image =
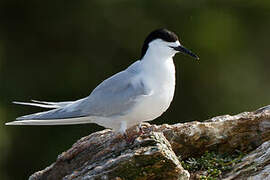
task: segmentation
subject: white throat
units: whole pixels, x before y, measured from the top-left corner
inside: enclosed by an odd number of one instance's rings
[[[162,51],[153,50],[153,48],[149,48],[146,53],[142,59],[142,61],[150,61],[154,63],[163,63],[168,60],[171,60],[173,58],[174,54],[169,54],[161,52]]]

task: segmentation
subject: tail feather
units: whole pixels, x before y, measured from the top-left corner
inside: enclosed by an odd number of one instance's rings
[[[91,121],[89,117],[80,117],[78,118],[73,118],[63,119],[59,119],[41,120],[19,120],[6,123],[4,124],[7,125],[65,125],[80,124],[84,124],[91,123]]]
[[[6,123],[6,125],[55,125],[76,124],[80,124],[91,123],[91,119],[87,113],[83,112],[79,106],[84,99],[82,99],[75,101],[71,102],[65,101],[67,102],[49,102],[33,100],[30,103],[26,102],[12,102],[16,104],[27,105],[36,106],[46,108],[52,108],[52,110],[26,115],[16,118],[16,121],[14,121]]]
[[[54,109],[55,108],[59,108],[59,106],[55,105],[43,104],[35,103],[21,102],[14,101],[13,103],[15,104],[24,105],[35,106],[45,108],[49,108]]]
[[[51,102],[41,101],[35,100],[31,100],[32,102],[40,104],[53,105],[55,105],[59,107],[63,107],[70,104],[74,102],[75,101],[70,101],[56,102]]]
[[[35,106],[44,108],[48,108],[52,109],[64,107],[72,103],[74,101],[58,102],[50,102],[42,101],[34,100],[30,100],[34,103],[28,102],[21,102],[15,101],[12,103],[17,104],[24,105]]]

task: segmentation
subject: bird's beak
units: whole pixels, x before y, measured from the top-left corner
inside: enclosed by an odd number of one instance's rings
[[[192,52],[183,46],[181,44],[180,46],[174,47],[172,47],[173,49],[179,52],[181,52],[185,54],[189,55],[194,58],[198,60],[200,58]]]

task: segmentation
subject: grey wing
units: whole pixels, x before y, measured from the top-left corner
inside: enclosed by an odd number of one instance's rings
[[[150,90],[146,86],[143,81],[136,77],[136,72],[126,70],[121,72],[102,82],[90,95],[82,104],[84,107],[83,113],[94,116],[110,117],[111,116],[123,115],[130,111],[137,102],[140,97],[150,95]]]
[[[92,116],[97,116],[108,117],[116,115],[122,115],[128,112],[135,104],[137,100],[140,96],[144,96],[149,94],[149,91],[146,87],[142,81],[138,80],[135,81],[136,77],[136,72],[132,71],[125,70],[116,74],[104,81],[98,86],[94,89],[92,93],[87,97],[73,102],[63,107],[44,112],[28,115],[17,118],[17,120],[29,120],[33,119],[37,120],[64,119],[76,118]]]

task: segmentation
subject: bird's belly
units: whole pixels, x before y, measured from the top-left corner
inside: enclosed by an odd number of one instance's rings
[[[163,91],[154,92],[152,95],[142,97],[140,101],[139,99],[137,104],[129,115],[133,122],[132,124],[137,124],[144,121],[149,121],[153,120],[158,117],[167,110],[173,98],[174,90],[174,83],[171,88],[168,89],[168,87]]]
[[[172,62],[167,65],[169,66],[164,69],[161,69],[157,75],[149,76],[150,78],[148,79],[144,78],[146,86],[147,87],[152,90],[152,94],[147,96],[143,96],[139,99],[138,99],[137,103],[132,110],[131,114],[130,119],[133,119],[134,124],[137,124],[143,121],[148,121],[153,120],[158,117],[166,111],[170,105],[171,102],[173,98],[175,87],[175,72],[173,62]]]
[[[141,117],[143,121],[153,120],[154,119],[158,117],[164,112],[167,110],[172,100],[172,98],[168,95],[163,95],[163,97],[160,93],[160,95],[154,95],[151,97],[150,97],[143,102],[142,102],[140,106],[138,107],[141,113],[138,112],[139,115],[140,113],[142,117]]]
[[[150,121],[155,119],[168,109],[173,97],[173,92],[171,95],[165,94],[167,95],[158,94],[154,94],[148,97],[142,97],[142,101],[138,100],[138,102],[135,106],[130,112],[123,116],[119,116],[112,118],[103,118],[97,117],[97,119],[92,118],[92,122],[93,122],[100,125],[105,127],[114,129],[116,131],[125,131],[121,129],[121,124],[122,122],[126,122],[126,128],[129,128],[140,123],[144,121]]]

